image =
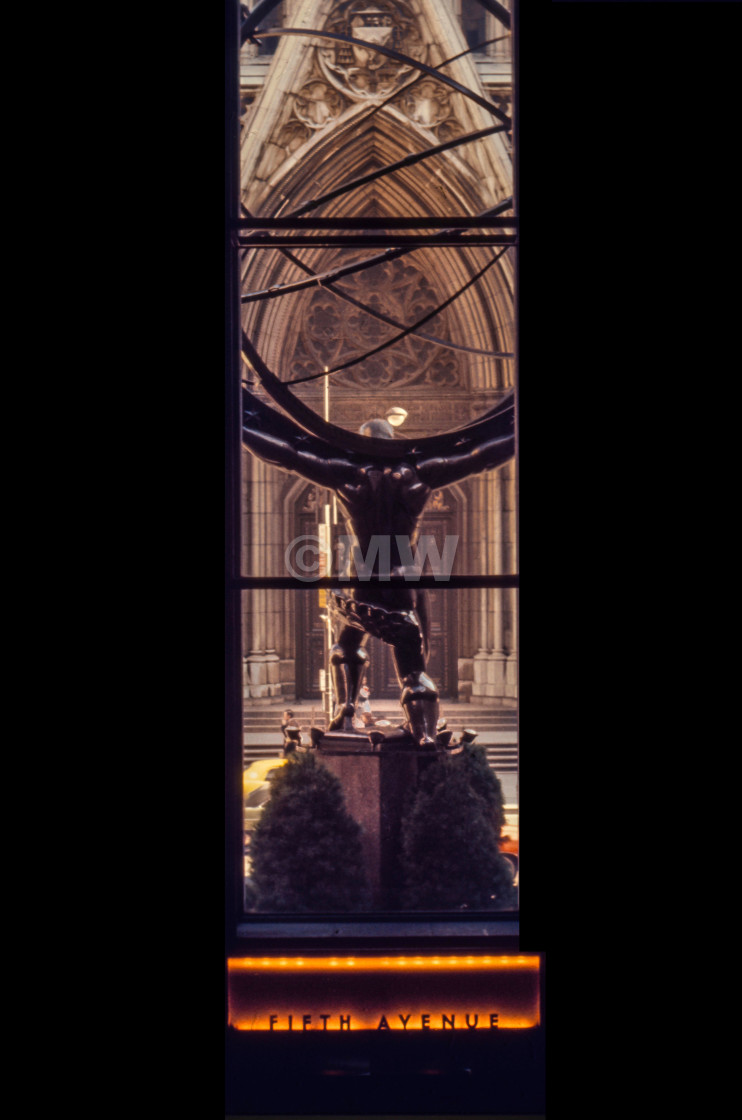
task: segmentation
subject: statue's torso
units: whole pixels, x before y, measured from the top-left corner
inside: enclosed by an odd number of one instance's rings
[[[375,465],[359,467],[352,482],[345,483],[338,489],[338,499],[345,511],[352,530],[362,547],[369,543],[372,536],[390,535],[393,539],[397,534],[409,538],[412,544],[417,538],[418,525],[431,489],[421,481],[415,470],[406,463],[383,468]]]
[[[345,513],[348,536],[353,537],[368,571],[378,575],[398,571],[410,560],[404,547],[414,552],[418,537],[419,523],[431,490],[407,463],[382,468],[374,464],[359,468],[353,480],[338,488],[338,499]],[[370,584],[361,597],[370,600],[398,600],[410,605],[413,598],[407,589],[382,588]],[[347,565],[353,556],[345,552],[345,574],[359,574],[358,563]]]

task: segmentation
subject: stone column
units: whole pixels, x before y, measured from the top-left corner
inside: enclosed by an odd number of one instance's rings
[[[264,700],[281,695],[279,656],[276,649],[276,634],[280,632],[280,602],[275,591],[258,589],[246,593],[247,607],[246,631],[249,635],[249,644],[245,660],[245,699],[250,700]],[[246,552],[247,571],[256,576],[267,576],[281,571],[276,555],[276,539],[281,535],[274,525],[280,511],[280,476],[277,471],[256,458],[251,456],[247,499]]]
[[[480,646],[473,660],[472,699],[487,699],[498,700],[515,698],[514,654],[514,591],[510,589],[480,589]],[[512,464],[508,463],[482,477],[480,520],[484,537],[482,553],[485,559],[484,571],[489,574],[509,574],[515,571],[514,510],[514,472]]]
[[[503,695],[508,700],[513,701],[517,700],[517,612],[518,594],[516,589],[506,589],[502,591],[503,615],[503,650],[505,657],[503,684]],[[511,461],[503,469],[503,540],[502,555],[503,571],[507,573],[518,572],[518,562],[516,528],[516,477],[515,464]]]

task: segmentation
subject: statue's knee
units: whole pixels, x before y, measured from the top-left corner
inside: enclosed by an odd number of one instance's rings
[[[402,705],[414,700],[426,700],[433,701],[438,699],[438,692],[435,685],[429,676],[423,672],[414,672],[407,675],[403,681],[403,690],[401,700]]]
[[[343,664],[358,665],[364,665],[368,660],[368,655],[364,649],[360,647],[347,647],[336,644],[331,648],[330,655],[330,661],[331,665],[339,665]]]

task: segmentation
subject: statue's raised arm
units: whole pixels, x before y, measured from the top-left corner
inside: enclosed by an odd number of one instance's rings
[[[433,489],[438,489],[462,480],[472,475],[497,468],[515,455],[514,403],[510,400],[490,418],[471,426],[470,430],[462,429],[452,446],[449,436],[449,445],[441,454],[429,455],[422,453],[416,460],[416,469],[421,480]]]
[[[324,441],[303,431],[291,420],[265,404],[247,390],[243,391],[242,441],[259,459],[290,472],[295,473],[316,484],[333,490],[352,475],[352,466],[348,459]]]
[[[514,434],[510,434],[477,443],[470,447],[465,446],[456,454],[450,454],[445,457],[434,457],[418,460],[417,471],[420,479],[432,489],[438,489],[459,481],[472,475],[499,467],[514,456],[515,448]]]

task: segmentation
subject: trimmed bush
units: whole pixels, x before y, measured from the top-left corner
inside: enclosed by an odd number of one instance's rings
[[[511,864],[500,853],[498,843],[504,819],[502,786],[488,766],[482,747],[467,746],[460,755],[444,756],[429,765],[421,777],[411,810],[402,825],[402,863],[405,883],[401,903],[405,909],[505,909],[517,905],[517,892],[513,885]]]
[[[310,754],[296,753],[272,778],[272,794],[262,813],[251,842],[252,878],[257,894],[257,910],[274,912],[349,911],[368,908],[370,896],[363,860],[360,828],[347,812],[339,781]]]
[[[467,744],[460,755],[455,755],[441,760],[442,765],[451,764],[463,770],[473,791],[486,803],[491,814],[491,822],[498,842],[505,822],[504,799],[501,782],[489,765],[484,747],[474,744]],[[447,770],[430,767],[422,776],[421,788],[430,788],[434,785],[446,780]],[[430,787],[425,783],[433,782]]]

